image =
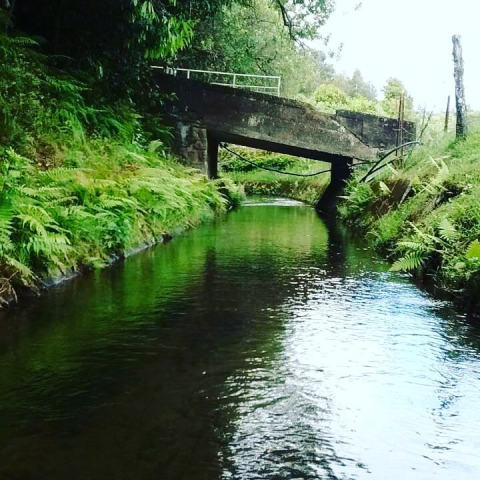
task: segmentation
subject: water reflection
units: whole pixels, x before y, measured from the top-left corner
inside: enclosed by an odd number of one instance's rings
[[[479,439],[480,336],[448,304],[432,300],[401,277],[388,275],[386,266],[360,244],[352,241],[338,225],[325,225],[309,208],[289,203],[247,206],[212,225],[208,225],[99,274],[64,285],[32,305],[0,317],[0,479],[186,479],[325,478],[334,479],[475,478],[480,474]]]

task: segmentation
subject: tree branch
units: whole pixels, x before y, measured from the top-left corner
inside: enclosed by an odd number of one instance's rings
[[[293,27],[293,23],[284,4],[283,5],[282,0],[274,0],[275,3],[279,9],[281,13],[284,26],[288,28],[289,36],[293,39],[291,40],[296,40],[296,35],[294,34]]]

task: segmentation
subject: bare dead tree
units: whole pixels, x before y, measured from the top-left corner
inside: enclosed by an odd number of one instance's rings
[[[449,124],[449,119],[450,107],[451,97],[449,94],[448,98],[446,110],[445,121],[444,130],[446,134],[448,132]]]
[[[462,53],[461,38],[459,35],[454,35],[452,39],[453,43],[454,76],[455,80],[456,108],[457,112],[456,131],[456,139],[464,138],[467,134],[466,107],[464,83],[463,77],[464,73],[464,65]]]

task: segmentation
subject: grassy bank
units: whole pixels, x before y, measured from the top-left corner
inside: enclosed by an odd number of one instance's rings
[[[451,136],[438,140],[433,144],[419,148],[404,162],[397,162],[383,169],[368,183],[360,183],[360,174],[349,183],[340,210],[341,217],[350,225],[364,232],[365,237],[372,246],[391,259],[393,270],[410,272],[418,278],[428,278],[434,281],[436,286],[451,293],[460,299],[467,299],[477,303],[480,299],[480,133],[472,133],[465,141],[454,142]]]
[[[0,32],[0,307],[13,299],[25,289],[39,291],[45,279],[64,276],[84,268],[101,268],[113,257],[121,257],[143,245],[151,244],[181,229],[187,228],[225,211],[238,200],[238,189],[229,181],[207,182],[200,172],[182,166],[167,153],[164,143],[168,133],[156,119],[126,97],[105,99],[101,90],[57,68],[51,58],[40,54],[34,41],[24,37],[8,37]],[[158,93],[152,92],[150,101],[162,104]]]
[[[76,148],[66,148],[58,153],[58,167],[44,168],[9,149],[3,156],[0,165],[0,272],[1,279],[0,290],[4,298],[15,296],[15,290],[23,286],[37,289],[45,278],[59,276],[86,267],[104,267],[112,256],[123,256],[139,246],[156,242],[164,236],[192,226],[226,210],[234,200],[234,188],[228,188],[225,182],[212,183],[205,180],[204,176],[156,153],[98,140]]]
[[[224,150],[221,150],[220,159],[220,166],[223,178],[231,179],[235,184],[244,188],[246,194],[253,195],[265,195],[280,196],[302,201],[313,206],[318,200],[330,181],[330,173],[324,173],[318,176],[308,177],[300,177],[259,169]],[[263,167],[280,170],[286,173],[292,173],[309,174],[330,169],[330,164],[316,161],[312,161],[274,153],[255,150],[236,146],[234,150],[247,159]]]

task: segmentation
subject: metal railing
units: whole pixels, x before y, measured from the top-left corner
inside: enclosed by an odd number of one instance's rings
[[[275,76],[259,75],[212,71],[190,69],[153,66],[151,68],[164,70],[168,74],[176,76],[183,75],[188,79],[195,79],[217,85],[221,85],[267,93],[280,96],[281,88],[281,76]],[[254,83],[262,83],[260,86]]]

